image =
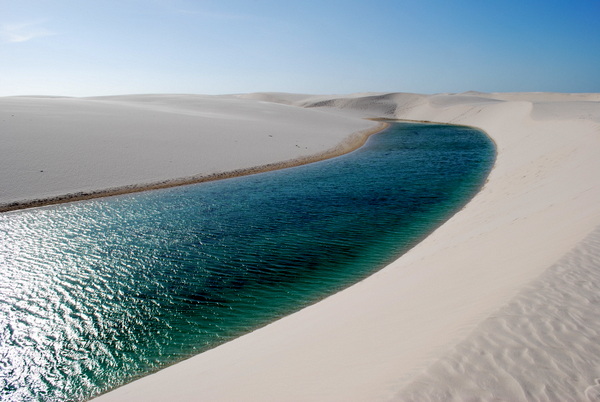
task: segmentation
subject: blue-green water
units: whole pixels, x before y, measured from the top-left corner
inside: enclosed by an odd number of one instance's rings
[[[0,217],[0,400],[83,400],[155,370],[205,350],[315,302],[362,279],[399,256],[465,204],[484,182],[495,157],[494,146],[483,133],[467,127],[397,123],[385,132],[372,137],[363,148],[348,155],[300,167],[234,179],[9,213]]]

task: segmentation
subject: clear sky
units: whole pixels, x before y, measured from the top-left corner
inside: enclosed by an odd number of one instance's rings
[[[600,0],[213,0],[0,0],[0,95],[57,95],[80,96],[141,93],[188,93],[219,94],[267,91],[325,94],[363,92],[410,92],[427,93],[475,91],[525,91],[600,92]]]

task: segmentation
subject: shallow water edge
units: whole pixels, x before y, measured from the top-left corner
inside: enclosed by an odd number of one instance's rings
[[[162,189],[239,177],[304,165],[336,157],[355,151],[364,145],[369,137],[386,129],[391,125],[384,121],[379,121],[379,125],[372,129],[354,132],[337,146],[331,149],[309,156],[297,158],[277,163],[272,163],[241,169],[206,175],[199,175],[156,182],[135,184],[89,192],[76,192],[57,196],[0,204],[0,213],[18,210],[100,198]]]

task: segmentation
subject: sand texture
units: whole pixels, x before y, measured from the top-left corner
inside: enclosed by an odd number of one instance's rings
[[[415,379],[393,399],[401,401],[437,401],[490,400],[521,401],[543,400],[552,401],[599,401],[600,395],[600,227],[535,280],[524,288],[506,305],[479,324],[471,335]]]
[[[63,101],[76,103],[97,102],[111,108],[130,107],[132,113],[148,112],[155,119],[153,127],[166,118],[183,129],[187,113],[204,115],[201,119],[215,119],[232,129],[219,140],[206,135],[215,146],[213,154],[224,157],[233,151],[232,144],[244,138],[246,146],[235,152],[245,164],[208,158],[203,168],[183,175],[223,171],[301,157],[286,147],[308,138],[328,136],[329,142],[313,147],[306,145],[306,155],[329,149],[355,132],[375,128],[374,123],[359,118],[393,118],[470,125],[483,129],[497,144],[497,160],[486,184],[467,206],[410,251],[371,277],[314,305],[235,340],[103,395],[97,400],[220,400],[294,401],[449,400],[596,400],[599,394],[598,329],[599,294],[598,229],[600,221],[600,94],[531,93],[497,94],[472,93],[424,95],[399,93],[317,96],[270,93],[198,98],[204,106],[197,109],[186,102],[193,98],[143,97]],[[284,136],[279,147],[265,149],[262,131],[247,123],[259,110],[261,129],[276,121]],[[54,151],[56,141],[41,138],[41,125],[18,126],[30,143],[18,143],[26,150],[41,143]],[[36,198],[50,191],[29,184],[20,193]],[[139,176],[124,168],[120,173],[129,184],[141,182]],[[171,151],[168,146],[150,147],[156,157]],[[42,169],[31,161],[15,160],[24,167],[31,166],[33,173]],[[141,151],[139,166],[153,165],[156,158],[143,159]],[[0,184],[20,183],[20,172]],[[145,139],[135,127],[132,145]],[[51,100],[20,99],[22,106]],[[42,112],[31,113],[30,118],[34,123]],[[223,122],[206,114],[222,114]],[[0,99],[12,105],[16,98]],[[109,145],[103,151],[113,158]],[[165,136],[156,131],[156,142]],[[178,173],[161,179],[183,177]],[[2,121],[8,118],[2,105]],[[98,118],[87,115],[82,121]]]

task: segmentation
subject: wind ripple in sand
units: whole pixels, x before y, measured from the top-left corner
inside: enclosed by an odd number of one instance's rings
[[[445,357],[434,364],[418,377],[397,396],[397,400],[408,401],[497,400],[520,401],[600,401],[600,227],[597,227],[585,240],[527,287],[506,306],[480,324],[470,336]]]

